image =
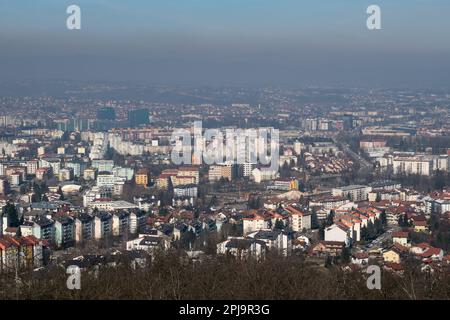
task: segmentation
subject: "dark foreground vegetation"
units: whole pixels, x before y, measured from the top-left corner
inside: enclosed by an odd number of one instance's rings
[[[14,274],[0,274],[0,299],[219,299],[402,299],[450,299],[450,279],[448,271],[429,274],[421,272],[412,265],[407,267],[402,276],[382,270],[381,290],[369,290],[366,285],[367,274],[360,271],[342,271],[341,267],[333,266],[328,268],[306,261],[300,256],[285,258],[270,256],[263,263],[252,260],[241,261],[227,257],[213,257],[201,262],[192,263],[174,254],[164,254],[157,257],[147,266],[133,270],[127,262],[115,267],[101,267],[98,272],[90,271],[82,271],[80,290],[69,290],[66,286],[67,275],[63,266],[47,270],[37,275],[29,273],[21,274],[18,286]]]

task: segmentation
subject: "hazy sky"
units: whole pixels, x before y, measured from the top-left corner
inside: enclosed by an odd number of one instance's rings
[[[132,81],[169,84],[294,85],[400,87],[450,87],[450,0],[189,0],[0,0],[0,81],[27,79],[72,79]],[[381,6],[382,30],[370,31],[366,28],[366,9],[371,3]],[[81,30],[66,30],[66,7],[74,3],[81,7]]]

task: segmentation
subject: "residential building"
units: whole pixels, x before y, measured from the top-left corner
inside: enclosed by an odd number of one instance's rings
[[[344,197],[356,202],[362,201],[366,201],[368,199],[368,195],[371,190],[372,192],[372,187],[368,186],[358,185],[350,185],[348,186],[340,187],[332,189],[332,196],[337,197]]]

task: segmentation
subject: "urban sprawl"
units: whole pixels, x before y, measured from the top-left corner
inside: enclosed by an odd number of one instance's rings
[[[129,90],[125,85],[80,85],[58,96],[0,96],[0,203],[2,207],[0,223],[0,273],[20,275],[30,270],[37,273],[50,268],[64,268],[73,264],[85,270],[114,263],[117,257],[128,257],[135,268],[152,261],[157,252],[176,251],[191,261],[200,262],[213,256],[230,256],[240,260],[255,259],[262,262],[270,254],[287,256],[300,255],[319,268],[337,267],[346,270],[364,270],[370,265],[378,265],[383,271],[401,275],[408,263],[414,262],[423,274],[447,272],[450,264],[450,95],[444,92],[310,88],[299,90],[290,89],[200,88],[152,87],[153,96],[139,100],[124,98],[110,99],[107,94]],[[248,149],[258,150],[265,141],[244,139],[244,145],[229,143],[233,154],[239,153],[241,161],[225,161],[206,164],[201,156],[191,155],[188,163],[174,164],[171,153],[181,142],[172,135],[179,127],[193,133],[194,121],[201,121],[203,129],[214,128],[225,135],[227,129],[265,129],[278,132],[277,167],[254,160]],[[206,148],[216,139],[203,137],[195,140],[195,147]]]

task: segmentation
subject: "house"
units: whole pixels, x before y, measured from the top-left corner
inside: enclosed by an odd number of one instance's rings
[[[36,268],[43,266],[48,260],[49,255],[48,248],[48,242],[40,240],[33,236],[22,237],[0,236],[0,272],[13,272],[21,268],[33,267]]]
[[[249,217],[242,218],[243,224],[243,234],[246,235],[249,233],[263,229],[269,229],[269,220],[260,215],[256,213]]]
[[[144,169],[142,169],[138,171],[135,176],[135,181],[136,185],[147,186],[149,181],[149,174],[148,170]]]
[[[8,227],[3,231],[3,235],[11,236],[15,236],[17,233],[19,228],[13,227]]]
[[[325,237],[325,241],[340,242],[344,242],[348,246],[351,240],[350,236],[351,234],[351,229],[347,227],[342,224],[334,224],[324,230]]]
[[[398,244],[394,244],[387,250],[382,253],[382,256],[384,261],[390,263],[400,263],[403,256],[409,252],[408,248]]]
[[[292,239],[291,234],[278,230],[263,229],[249,234],[246,237],[250,238],[263,241],[267,244],[266,245],[269,250],[274,250],[285,256],[289,255],[292,250]]]
[[[128,251],[137,250],[141,250],[150,252],[154,252],[156,250],[166,250],[170,248],[170,238],[164,235],[141,235],[137,238],[126,242],[126,247]]]
[[[426,232],[428,229],[427,221],[423,220],[413,220],[413,225],[415,233],[416,232]]]
[[[420,258],[425,261],[425,260],[430,261],[442,261],[443,257],[444,257],[444,253],[442,249],[434,247],[427,243],[421,243],[411,247],[411,253],[413,253],[416,257]]]
[[[20,225],[21,235],[24,237],[29,236],[33,234],[33,227],[34,223],[31,221],[24,221],[22,225]]]
[[[404,268],[402,264],[401,263],[389,262],[387,263],[385,263],[383,267],[384,269],[392,272],[401,273],[404,271]]]
[[[410,246],[410,244],[408,242],[408,232],[394,232],[392,235],[392,237],[393,243],[397,243],[403,246]]]
[[[320,241],[316,244],[311,247],[310,252],[311,254],[321,256],[326,255],[335,256],[339,256],[342,252],[346,245],[345,242],[335,241],[322,241],[324,240]]]
[[[222,242],[217,244],[217,254],[229,254],[234,256],[240,259],[245,259],[251,257],[253,257],[259,260],[264,258],[267,248],[267,244],[263,241],[251,238],[237,237],[228,237],[228,239]]]
[[[310,245],[310,240],[307,236],[301,235],[292,240],[292,250],[296,250],[305,251]]]
[[[351,261],[353,264],[362,265],[368,265],[369,259],[369,254],[365,252],[358,252],[353,255]]]
[[[25,253],[26,267],[32,265],[35,269],[46,265],[50,257],[49,245],[46,241],[40,240],[35,237],[31,235],[27,236],[21,238],[22,242],[26,247]]]
[[[19,250],[20,243],[14,240],[14,238],[6,236],[0,237],[0,272],[11,272],[18,268]]]

